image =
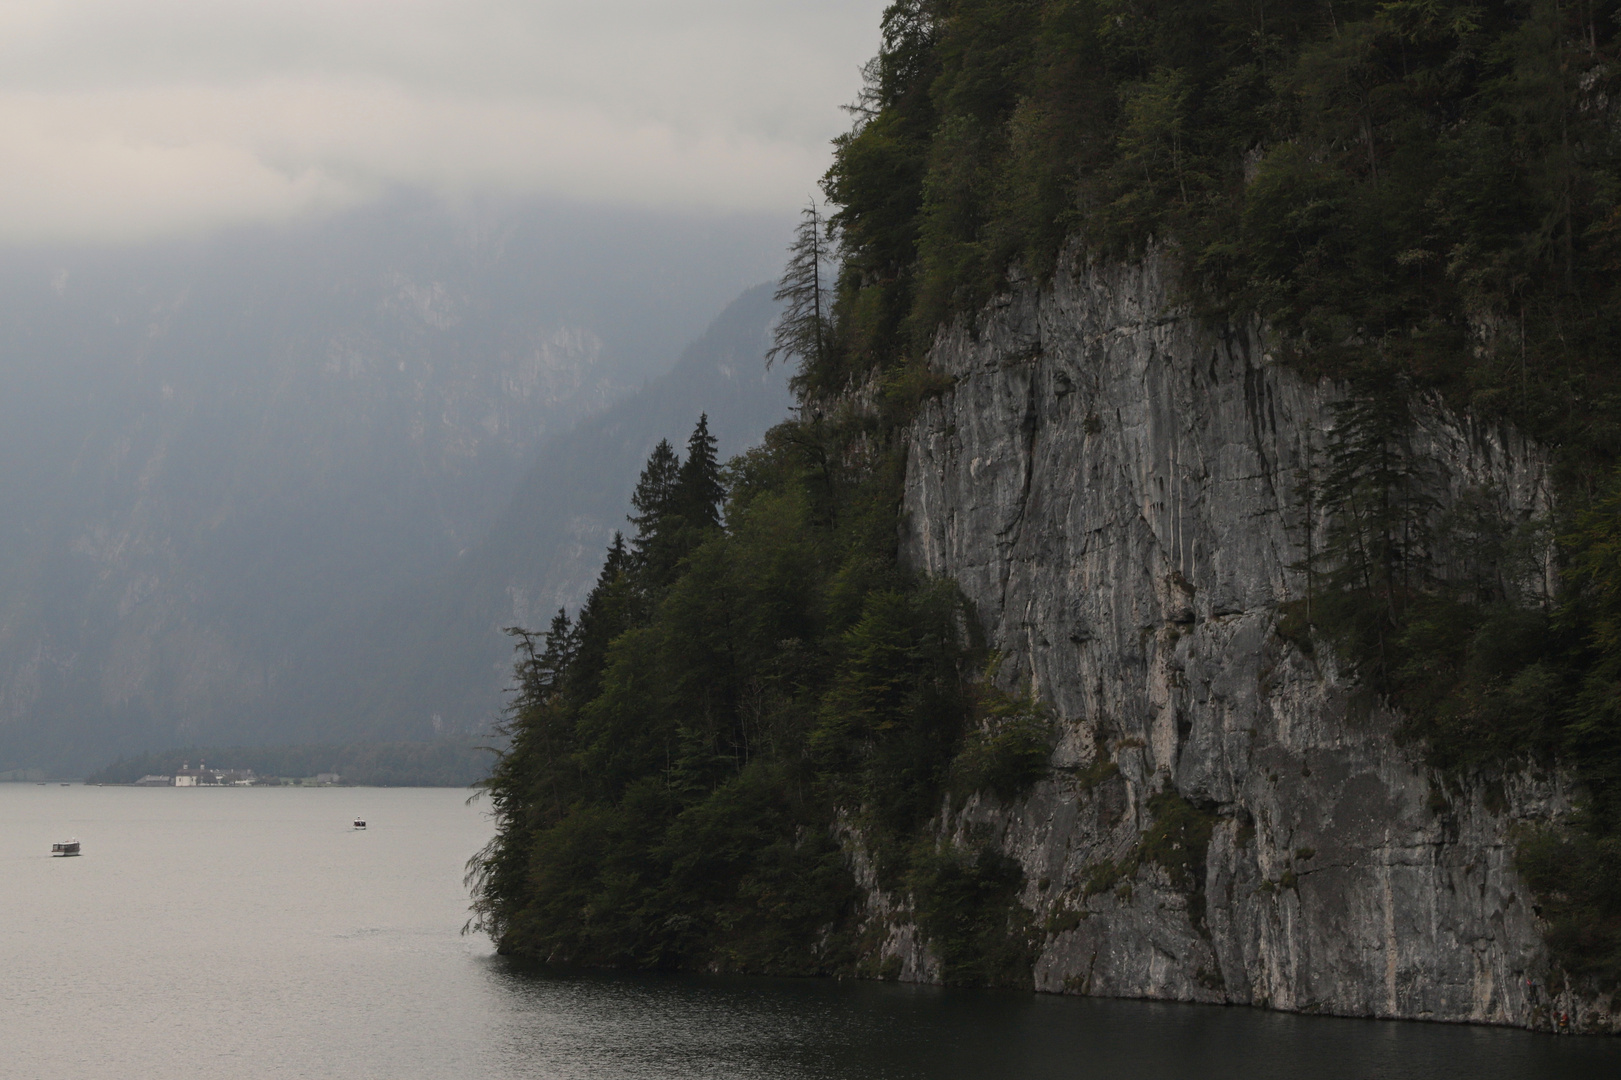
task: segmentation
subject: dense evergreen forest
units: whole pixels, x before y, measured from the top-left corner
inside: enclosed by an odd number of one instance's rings
[[[978,791],[1011,800],[1043,774],[1051,728],[1037,701],[1004,691],[951,583],[913,579],[896,562],[901,429],[920,400],[943,388],[924,356],[941,325],[972,314],[1014,275],[1042,280],[1064,266],[1162,252],[1183,270],[1183,299],[1213,323],[1261,318],[1286,361],[1347,387],[1329,456],[1307,487],[1332,526],[1303,572],[1315,603],[1285,610],[1279,633],[1339,649],[1366,685],[1400,705],[1441,779],[1556,761],[1575,770],[1584,801],[1567,827],[1521,837],[1520,864],[1548,919],[1555,953],[1577,977],[1621,980],[1621,364],[1621,176],[1617,122],[1621,5],[1614,0],[1497,3],[1217,0],[901,0],[884,13],[882,44],[823,185],[833,213],[808,210],[785,277],[778,355],[796,358],[800,411],[751,452],[721,467],[701,423],[683,458],[662,446],[641,476],[631,539],[614,543],[589,602],[542,634],[521,633],[510,745],[489,783],[501,831],[473,867],[476,916],[508,952],[574,962],[808,972],[860,969],[851,915],[855,884],[840,837],[859,836],[881,884],[906,890],[951,982],[1022,981],[1033,933],[1010,913],[1021,872],[990,850],[941,846],[924,827],[944,799]],[[1438,515],[1408,436],[1412,402],[1429,394],[1476,416],[1510,419],[1555,452],[1561,515],[1538,532],[1461,509]],[[1563,572],[1556,598],[1530,596],[1517,569],[1529,549],[1553,544]],[[1155,808],[1161,830],[1198,830],[1170,804]],[[1467,555],[1442,567],[1431,555],[1442,548]]]

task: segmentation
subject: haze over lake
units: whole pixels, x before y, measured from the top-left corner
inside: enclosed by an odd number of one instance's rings
[[[488,819],[460,790],[347,788],[178,790],[3,784],[0,788],[0,1042],[5,1077],[88,1080],[181,1074],[252,1078],[688,1078],[1073,1078],[1444,1078],[1612,1077],[1621,1060],[1614,1042],[1479,1028],[1286,1016],[1257,1011],[840,982],[536,972],[505,962],[482,937],[460,935],[466,908],[462,863],[489,835]],[[51,859],[49,845],[73,835],[83,842],[82,858]]]

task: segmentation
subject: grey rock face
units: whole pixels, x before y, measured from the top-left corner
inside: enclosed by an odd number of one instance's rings
[[[956,387],[926,406],[910,432],[902,550],[917,570],[954,577],[974,605],[1009,679],[1028,681],[1061,721],[1052,777],[1014,807],[976,799],[942,823],[948,833],[986,835],[1025,867],[1024,902],[1045,931],[1033,976],[1037,990],[1270,1006],[1287,1010],[1548,1027],[1563,1014],[1580,1030],[1616,1030],[1607,1006],[1545,991],[1548,962],[1531,899],[1513,867],[1512,828],[1565,811],[1568,795],[1558,778],[1528,774],[1446,788],[1395,735],[1399,718],[1357,692],[1324,644],[1305,652],[1276,633],[1282,604],[1305,596],[1301,468],[1323,449],[1335,389],[1271,362],[1258,329],[1214,333],[1168,300],[1165,265],[1155,258],[1130,267],[1077,271],[1040,290],[1020,287],[984,314],[976,337],[960,328],[940,338],[930,360]],[[1436,468],[1438,498],[1483,491],[1507,515],[1531,520],[1550,508],[1544,458],[1520,437],[1425,406],[1417,438]],[[1175,791],[1213,824],[1189,883],[1151,861],[1129,858],[1154,820],[1150,798]],[[939,969],[924,956],[899,956],[902,973],[925,980]],[[919,951],[918,935],[893,933],[886,949]]]

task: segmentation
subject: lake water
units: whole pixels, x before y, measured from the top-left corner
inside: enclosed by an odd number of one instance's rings
[[[514,1078],[919,1080],[979,1078],[1197,1080],[1579,1079],[1621,1077],[1621,1042],[1464,1027],[1287,1016],[1246,1010],[822,981],[559,974],[530,971],[494,956],[487,940],[458,934],[465,918],[462,864],[489,836],[489,820],[458,791],[425,789],[126,789],[0,784],[0,1077],[40,1080],[198,1076],[237,1078]],[[74,835],[85,845],[78,859],[50,859],[50,843]],[[364,832],[349,827],[355,815],[369,820]]]

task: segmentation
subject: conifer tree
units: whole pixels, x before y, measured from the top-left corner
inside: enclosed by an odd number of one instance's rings
[[[637,533],[633,543],[635,563],[644,587],[666,584],[679,557],[677,535],[680,531],[679,490],[681,463],[668,441],[661,439],[647,461],[632,497],[633,512],[628,520],[636,526]]]
[[[561,692],[576,651],[577,634],[564,610],[557,611],[540,649],[536,647],[536,633],[515,626],[504,631],[517,639],[516,688],[505,718],[496,731],[510,740],[499,756],[491,777],[480,786],[489,792],[499,825],[495,836],[468,864],[467,881],[475,896],[469,927],[478,926],[498,936],[508,927],[514,900],[522,894],[529,867],[535,829],[560,820],[566,811],[570,758],[574,742],[572,717],[563,706]]]
[[[813,199],[802,212],[802,220],[789,247],[790,257],[774,297],[784,308],[774,331],[773,346],[765,353],[768,367],[780,357],[795,356],[811,367],[820,367],[826,359],[829,313],[822,275],[824,264],[830,255],[823,225],[816,203]]]
[[[562,689],[562,681],[573,658],[577,642],[575,628],[564,609],[560,608],[553,618],[541,646],[536,648],[536,633],[517,626],[507,627],[504,632],[518,640],[515,649],[520,654],[514,668],[518,683],[515,689],[515,708],[520,709],[529,704],[547,701]]]
[[[1326,612],[1352,645],[1352,653],[1364,658],[1364,672],[1375,684],[1386,688],[1393,673],[1392,648],[1406,610],[1430,583],[1430,522],[1437,510],[1431,480],[1412,447],[1411,382],[1398,377],[1372,383],[1333,407],[1337,423],[1329,438],[1328,465],[1319,499],[1329,521],[1323,552],[1329,568],[1325,578],[1329,591]]]
[[[568,669],[573,660],[577,645],[575,629],[564,609],[560,608],[555,615],[545,636],[543,648],[537,656],[531,651],[534,662],[534,693],[548,699],[560,691]]]
[[[686,461],[680,466],[675,503],[686,528],[700,530],[718,528],[720,524],[719,507],[725,496],[725,490],[720,479],[720,470],[716,455],[717,440],[709,433],[706,414],[702,414],[688,441]]]
[[[681,464],[668,440],[661,439],[650,456],[640,476],[631,501],[636,512],[627,519],[638,528],[634,546],[642,554],[658,533],[665,518],[674,511]]]
[[[566,691],[571,701],[578,703],[594,697],[599,689],[610,643],[630,625],[635,614],[629,579],[633,558],[620,533],[616,531],[610,544],[605,562],[596,584],[579,610],[573,638],[572,654]]]
[[[1408,444],[1413,423],[1409,405],[1413,389],[1404,379],[1389,379],[1334,405],[1337,423],[1330,439],[1329,466],[1322,497],[1331,516],[1330,553],[1339,565],[1338,584],[1377,597],[1393,620],[1419,582],[1414,578],[1424,572],[1429,518],[1435,500],[1427,494],[1420,465]]]

